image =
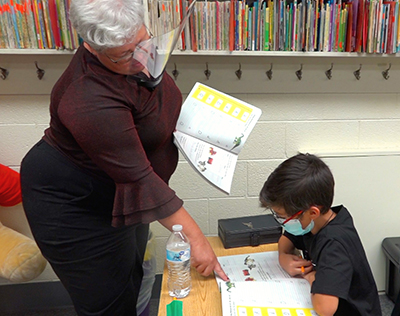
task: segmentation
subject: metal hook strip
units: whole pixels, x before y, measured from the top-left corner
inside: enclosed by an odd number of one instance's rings
[[[302,74],[303,64],[301,64],[301,68],[295,72],[296,75],[299,80],[303,79],[302,78]]]
[[[266,74],[269,80],[272,80],[272,76],[273,72],[272,71],[273,65],[271,62],[271,66],[269,70],[265,72],[267,73]]]
[[[239,80],[241,79],[242,73],[241,67],[241,63],[239,63],[239,69],[235,71],[235,73]]]
[[[38,67],[38,65],[37,61],[35,61],[35,65],[37,69],[37,75],[40,81],[42,79],[45,73],[45,70],[42,69]]]
[[[179,73],[178,69],[177,71],[176,63],[174,63],[174,71],[173,69],[172,74],[174,77],[175,81],[177,80]]]
[[[204,73],[207,79],[208,80],[211,74],[211,72],[208,68],[208,62],[206,62],[206,71],[205,69]]]
[[[390,62],[388,69],[386,69],[386,70],[382,72],[382,74],[385,80],[388,80],[390,76],[389,75],[389,71],[391,67],[391,63]]]
[[[352,73],[354,74],[354,75],[357,80],[360,80],[361,76],[360,71],[361,73],[362,64],[360,64],[360,68]]]
[[[1,73],[0,77],[4,80],[8,77],[9,73],[9,71],[7,69],[0,67],[0,71]]]
[[[325,72],[326,75],[329,80],[333,77],[332,76],[333,62],[331,65],[331,68],[326,71]]]

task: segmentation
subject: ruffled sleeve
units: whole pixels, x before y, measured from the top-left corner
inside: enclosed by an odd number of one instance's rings
[[[165,218],[172,214],[183,205],[183,201],[177,197],[174,191],[154,173],[149,173],[147,176],[136,182],[132,183],[116,183],[116,192],[114,201],[113,218],[112,225],[115,227],[140,223],[149,223],[158,219]]]

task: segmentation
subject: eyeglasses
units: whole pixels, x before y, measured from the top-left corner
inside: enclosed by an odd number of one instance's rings
[[[280,225],[284,225],[288,222],[293,219],[297,216],[302,215],[300,214],[304,213],[304,210],[301,210],[296,213],[288,218],[286,218],[286,219],[279,216],[274,210],[270,209],[271,212],[274,217],[274,218]]]
[[[135,53],[135,49],[134,51],[128,54],[127,55],[117,59],[114,59],[110,57],[106,54],[104,53],[105,56],[112,62],[116,64],[121,64],[119,65],[125,64],[129,62],[133,59]],[[138,45],[144,42],[146,42],[150,40],[154,37],[152,33],[148,28],[148,27],[144,25],[144,26],[146,29],[148,36],[149,37],[145,40],[139,43]]]

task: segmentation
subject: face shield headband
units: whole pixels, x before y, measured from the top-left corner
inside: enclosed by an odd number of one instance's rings
[[[187,22],[194,9],[195,0],[190,5],[187,10],[185,15],[178,26],[173,30],[162,35],[156,36],[139,43],[136,47],[133,56],[133,58],[141,63],[148,71],[153,78],[158,78],[163,72],[169,59],[171,54],[174,49]]]

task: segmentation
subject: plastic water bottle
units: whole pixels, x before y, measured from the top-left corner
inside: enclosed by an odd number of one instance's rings
[[[172,228],[172,232],[167,242],[166,249],[166,254],[168,270],[168,287],[169,295],[178,298],[182,298],[187,296],[191,289],[190,260],[190,253],[191,253],[189,240],[182,230],[182,225],[174,225]]]

